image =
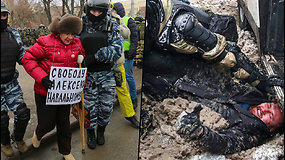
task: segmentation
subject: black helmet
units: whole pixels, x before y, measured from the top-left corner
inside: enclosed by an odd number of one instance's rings
[[[86,10],[86,14],[88,18],[91,22],[98,22],[102,20],[106,17],[108,9],[109,9],[110,1],[111,0],[87,0],[86,7],[87,5]],[[98,16],[95,16],[90,13],[91,10],[96,10],[102,12],[102,14]]]
[[[108,9],[110,4],[110,0],[87,0],[86,4],[87,4],[88,7],[99,9]]]
[[[8,7],[6,3],[1,1],[1,12],[5,12],[10,13]]]

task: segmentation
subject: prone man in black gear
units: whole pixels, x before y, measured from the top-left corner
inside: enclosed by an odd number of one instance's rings
[[[11,146],[10,138],[15,141],[17,145],[20,152],[25,152],[29,149],[23,139],[30,117],[30,109],[25,105],[23,97],[23,93],[17,79],[19,75],[18,71],[16,69],[16,61],[21,65],[22,64],[21,60],[25,52],[22,41],[20,37],[19,33],[16,29],[12,28],[11,29],[7,23],[8,21],[9,10],[6,4],[1,1],[1,151],[7,156],[12,156],[14,151]],[[12,133],[10,136],[9,125],[9,121],[8,110],[14,111],[14,128]]]
[[[182,97],[187,98],[202,104],[214,110],[219,113],[230,123],[229,128],[219,133],[202,126],[199,117],[200,106],[194,112],[188,114],[180,121],[184,123],[179,130],[178,134],[198,140],[207,151],[218,154],[227,154],[236,152],[257,146],[261,144],[273,135],[275,130],[284,124],[283,116],[283,112],[279,105],[272,103],[278,101],[270,100],[267,94],[274,85],[284,86],[284,81],[277,78],[269,78],[252,63],[240,49],[236,44],[237,37],[230,34],[237,34],[235,23],[221,30],[219,24],[225,18],[232,23],[232,18],[228,16],[220,17],[223,15],[215,15],[209,16],[200,10],[180,1],[173,0],[172,8],[165,8],[160,0],[147,0],[146,32],[145,36],[148,41],[145,41],[143,80],[143,92],[151,98],[160,101],[166,98]],[[250,107],[257,106],[265,108],[270,105],[274,105],[279,117],[276,127],[269,126],[262,119],[263,112],[256,110],[255,114],[248,110]],[[248,108],[243,108],[238,104],[246,104]],[[233,79],[239,79],[238,83]],[[202,133],[199,133],[203,127]]]

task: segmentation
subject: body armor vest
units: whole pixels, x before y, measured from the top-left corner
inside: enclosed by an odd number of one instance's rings
[[[88,55],[94,56],[95,53],[103,47],[107,47],[108,45],[108,32],[98,31],[94,33],[88,33],[85,28],[81,34],[80,38],[82,45],[85,50],[86,57],[88,57]],[[91,72],[95,72],[111,70],[111,69],[113,65],[112,63],[105,63],[95,60],[95,63],[94,63],[89,66],[88,67],[88,71]]]
[[[20,47],[15,39],[13,34],[11,30],[11,28],[8,28],[1,32],[1,84],[7,83],[8,82],[12,80],[15,72],[16,62],[17,61]]]

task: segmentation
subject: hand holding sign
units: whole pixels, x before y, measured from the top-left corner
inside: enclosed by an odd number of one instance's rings
[[[43,86],[47,89],[50,89],[52,86],[53,82],[50,80],[49,80],[48,76],[47,76],[43,78],[42,81]]]

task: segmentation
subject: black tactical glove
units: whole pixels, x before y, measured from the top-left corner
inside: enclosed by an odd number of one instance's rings
[[[46,89],[50,89],[52,87],[53,83],[51,80],[50,81],[47,75],[46,77],[44,77],[41,81],[43,85]]]
[[[261,82],[255,87],[258,89],[262,91],[265,91],[266,93],[270,93],[272,92],[271,87],[275,86],[279,86],[284,87],[284,80],[283,80],[278,77],[274,76],[270,76],[265,78],[259,81]]]
[[[194,111],[183,116],[182,117],[180,121],[181,125],[177,132],[182,138],[191,139],[189,140],[198,138],[197,135],[203,128],[203,127],[200,121],[200,112],[202,109],[201,104],[197,104],[194,109]]]

